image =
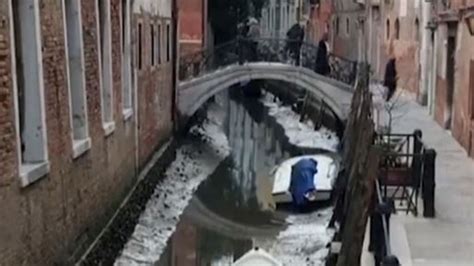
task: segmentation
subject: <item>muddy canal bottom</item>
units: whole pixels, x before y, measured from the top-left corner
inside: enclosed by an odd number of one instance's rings
[[[176,228],[155,265],[165,266],[212,265],[230,265],[253,247],[258,246],[265,249],[285,264],[296,263],[295,265],[322,265],[326,253],[325,246],[330,237],[326,226],[332,211],[327,207],[310,214],[296,215],[286,211],[276,211],[271,195],[273,181],[269,173],[280,162],[301,152],[289,143],[283,131],[274,118],[268,116],[268,110],[257,100],[237,98],[223,94],[216,97],[211,109],[219,106],[223,121],[222,125],[230,150],[229,156],[219,164],[214,172],[200,184],[180,218]]]

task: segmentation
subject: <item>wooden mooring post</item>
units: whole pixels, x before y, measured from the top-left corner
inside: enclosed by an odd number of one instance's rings
[[[361,256],[368,219],[374,212],[379,203],[373,200],[377,199],[375,189],[379,171],[379,164],[383,153],[382,149],[374,144],[375,129],[372,114],[372,96],[368,88],[368,68],[362,65],[360,74],[351,104],[351,113],[346,126],[343,141],[343,169],[336,186],[336,206],[329,226],[340,224],[331,247],[338,247],[327,261],[327,265],[348,266],[356,266],[360,265]]]

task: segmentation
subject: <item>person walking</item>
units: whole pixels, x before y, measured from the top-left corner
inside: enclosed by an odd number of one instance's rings
[[[249,44],[250,56],[249,61],[257,61],[258,38],[260,37],[260,29],[258,21],[254,18],[250,18],[249,21],[249,28],[247,34],[247,40]]]
[[[329,59],[328,54],[328,47],[327,43],[328,39],[328,34],[324,33],[320,41],[319,41],[316,59],[315,68],[316,73],[326,76],[330,73]]]
[[[301,48],[304,38],[305,34],[304,29],[299,23],[296,23],[288,30],[286,35],[287,37],[286,46],[284,51],[289,52],[291,58],[292,58],[296,65],[299,65],[300,61],[300,52]]]
[[[385,68],[385,72],[384,81],[383,85],[387,88],[387,95],[386,100],[388,103],[395,93],[397,86],[397,79],[398,79],[397,75],[396,64],[396,58],[392,56],[388,61]]]
[[[387,52],[389,60],[387,62],[385,66],[385,71],[384,75],[383,86],[386,87],[386,99],[385,99],[388,103],[391,99],[395,93],[397,86],[398,77],[396,66],[396,56],[395,58],[393,39],[391,38],[389,42],[388,48]]]

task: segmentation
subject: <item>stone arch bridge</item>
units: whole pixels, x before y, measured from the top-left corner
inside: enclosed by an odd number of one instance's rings
[[[342,122],[347,119],[352,96],[353,87],[356,79],[357,63],[329,54],[329,62],[331,71],[329,75],[325,76],[316,73],[315,59],[318,47],[304,42],[301,47],[301,60],[296,60],[294,56],[286,49],[287,41],[268,39],[248,40],[238,39],[210,50],[204,51],[182,57],[180,64],[180,81],[178,85],[177,100],[177,105],[180,118],[185,120],[193,115],[206,101],[219,92],[241,82],[256,80],[273,80],[282,81],[294,84],[307,90],[323,101]]]

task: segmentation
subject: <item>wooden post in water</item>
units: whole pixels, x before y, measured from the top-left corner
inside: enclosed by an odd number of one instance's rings
[[[365,161],[358,166],[354,177],[356,180],[351,191],[351,195],[347,195],[351,202],[346,213],[346,217],[342,239],[342,247],[337,262],[337,266],[359,265],[360,261],[366,228],[370,210],[371,203],[373,198],[375,180],[377,177],[379,162],[381,155],[381,150],[375,147],[371,147]]]
[[[344,149],[343,154],[345,170],[345,178],[342,198],[342,202],[336,208],[343,212],[342,218],[340,220],[341,227],[338,233],[342,245],[337,260],[337,266],[353,266],[360,265],[360,260],[364,238],[375,186],[375,180],[378,174],[379,162],[382,152],[379,148],[373,146],[374,129],[374,125],[372,117],[372,96],[368,88],[368,70],[365,66],[361,66],[360,77],[352,100],[351,113],[344,137]]]

